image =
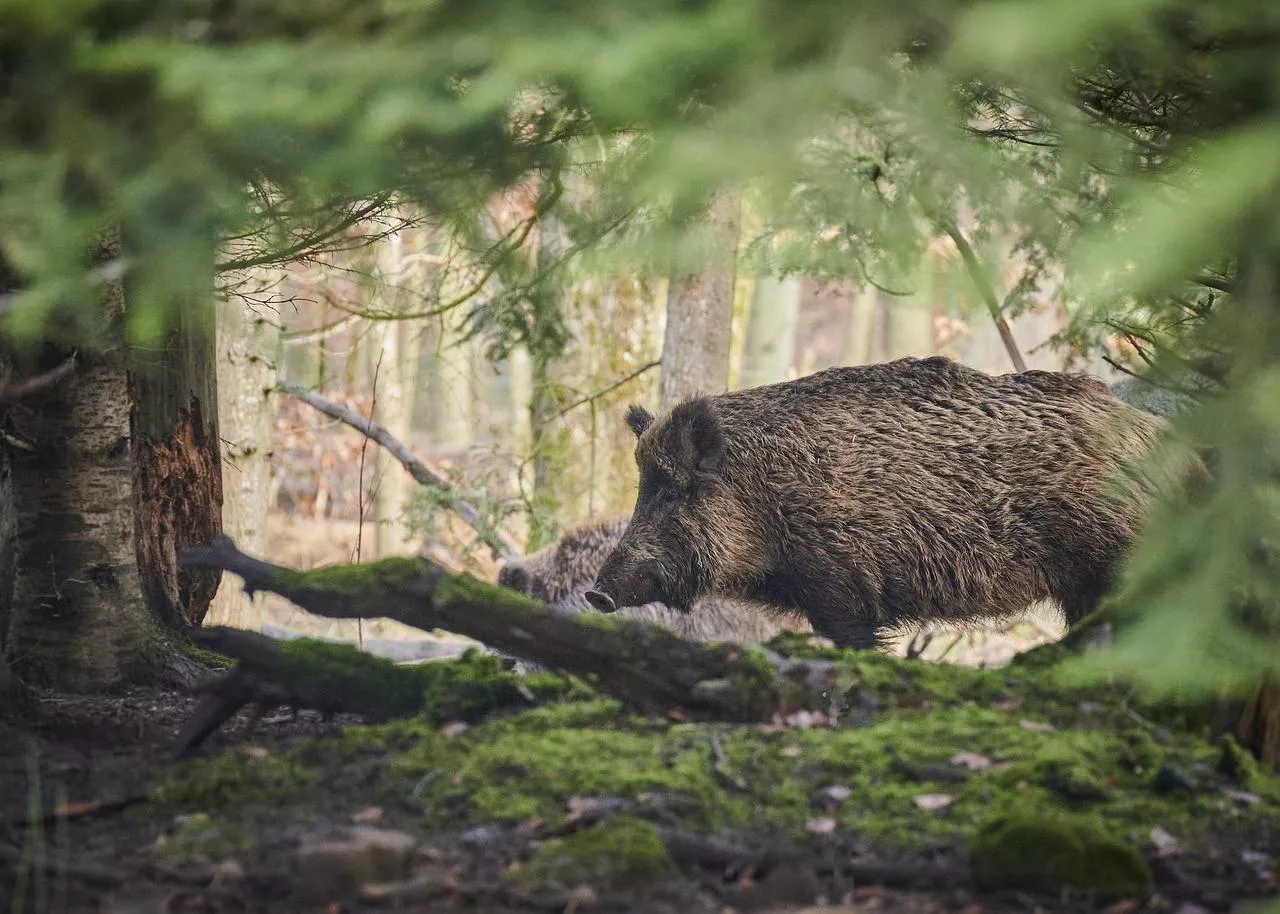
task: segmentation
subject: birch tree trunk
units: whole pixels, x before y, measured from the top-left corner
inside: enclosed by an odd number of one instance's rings
[[[781,279],[769,276],[759,276],[752,295],[747,327],[746,342],[740,374],[741,386],[749,387],[787,380],[793,363],[803,281],[799,276],[792,276]]]
[[[274,407],[281,341],[278,320],[272,315],[256,313],[245,298],[238,296],[220,296],[217,306],[217,363],[218,415],[225,471],[222,528],[234,539],[262,552],[266,550],[266,527],[269,504]],[[246,596],[240,587],[221,587],[214,599],[205,623],[257,630],[261,628],[262,595]]]
[[[718,248],[715,257],[699,274],[672,276],[669,282],[662,356],[660,410],[664,413],[686,398],[699,394],[713,395],[722,393],[728,388],[733,304],[741,198],[737,191],[720,194],[707,209],[706,222]]]
[[[101,688],[129,680],[191,681],[198,669],[179,646],[173,630],[202,620],[220,576],[176,570],[177,552],[212,539],[219,525],[220,491],[211,332],[198,333],[200,314],[195,313],[160,347],[139,360],[122,346],[82,354],[80,369],[63,382],[38,392],[21,403],[33,449],[12,459],[13,526],[16,532],[14,588],[4,651],[14,670],[25,680],[78,689]],[[121,282],[107,282],[104,293],[106,313],[117,324],[124,312],[125,290]],[[119,257],[118,238],[103,244],[102,259]]]

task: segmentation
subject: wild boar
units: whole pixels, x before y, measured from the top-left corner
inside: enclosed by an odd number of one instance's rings
[[[498,583],[566,611],[577,613],[592,610],[585,596],[607,556],[619,542],[629,521],[624,518],[585,525],[569,531],[554,543],[532,554],[506,563],[499,572]],[[659,625],[691,640],[710,641],[764,642],[784,631],[810,631],[810,625],[800,616],[774,608],[728,598],[710,597],[698,602],[692,612],[680,612],[656,602],[622,610],[627,616]]]
[[[1080,374],[1032,371],[994,377],[937,357],[828,370],[794,381],[687,400],[659,419],[635,405],[625,418],[635,435],[640,487],[631,521],[601,569],[587,601],[602,611],[657,602],[685,611],[710,593],[752,600],[802,612],[817,633],[845,646],[872,647],[880,635],[924,622],[970,622],[1011,617],[1044,598],[1058,601],[1070,625],[1090,611],[1106,590],[1141,521],[1153,488],[1149,476],[1121,470],[1154,446],[1165,422],[1116,400],[1101,381]]]

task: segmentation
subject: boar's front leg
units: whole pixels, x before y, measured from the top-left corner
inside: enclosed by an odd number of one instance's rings
[[[875,620],[846,605],[826,607],[810,608],[806,614],[813,627],[815,633],[829,639],[839,647],[857,649],[873,649],[879,647],[878,629]]]

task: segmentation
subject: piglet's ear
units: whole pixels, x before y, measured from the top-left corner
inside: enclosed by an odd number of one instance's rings
[[[724,457],[725,441],[721,422],[710,402],[704,397],[683,402],[673,410],[664,439],[664,448],[671,456],[677,473],[691,483],[697,474],[716,473],[720,468]]]
[[[641,406],[633,404],[626,411],[625,422],[638,439],[653,424],[655,417]]]

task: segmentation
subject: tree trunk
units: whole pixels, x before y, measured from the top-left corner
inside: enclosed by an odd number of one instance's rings
[[[798,275],[780,279],[769,276],[760,276],[756,281],[750,308],[740,381],[743,388],[779,382],[788,379],[793,361],[803,281]]]
[[[175,582],[177,549],[211,540],[212,532],[174,544],[172,518],[205,511],[206,528],[216,527],[218,503],[188,502],[188,478],[173,455],[198,434],[209,435],[199,400],[192,412],[198,422],[178,423],[176,443],[159,435],[164,423],[156,408],[180,401],[167,372],[176,377],[191,369],[198,354],[175,339],[173,348],[154,353],[141,375],[130,372],[130,360],[123,346],[81,354],[80,368],[65,381],[35,393],[20,404],[24,432],[34,448],[12,458],[13,523],[16,530],[15,584],[5,649],[15,671],[24,679],[80,689],[102,688],[127,680],[165,679],[189,682],[197,667],[179,650],[169,630],[183,624],[182,608],[189,606],[201,617],[219,577],[183,569],[184,581],[204,582],[203,597],[189,584],[172,598],[158,585],[166,569]],[[125,292],[120,282],[106,284],[104,308],[114,324],[123,316]],[[205,441],[212,455],[201,462],[218,478],[216,425]],[[119,243],[112,238],[101,251],[104,260],[119,256]],[[204,369],[212,372],[212,360],[204,359]]]
[[[662,359],[660,410],[664,413],[686,398],[700,394],[714,395],[722,393],[728,388],[734,286],[739,232],[740,193],[733,192],[720,195],[707,210],[707,224],[719,247],[714,261],[707,264],[701,273],[671,277],[669,282]]]
[[[208,301],[184,303],[161,348],[131,350],[129,367],[138,567],[147,604],[167,626],[201,625],[218,588],[218,575],[177,566],[177,557],[185,549],[209,543],[222,529],[222,471],[217,399],[213,286],[211,275]]]
[[[221,524],[229,536],[255,550],[265,550],[270,485],[274,395],[280,355],[280,328],[275,322],[255,313],[247,300],[236,295],[220,298],[217,308],[217,356],[218,420],[222,443],[222,457],[226,472]],[[235,587],[220,587],[204,623],[256,629],[261,627],[262,595],[251,598]]]

